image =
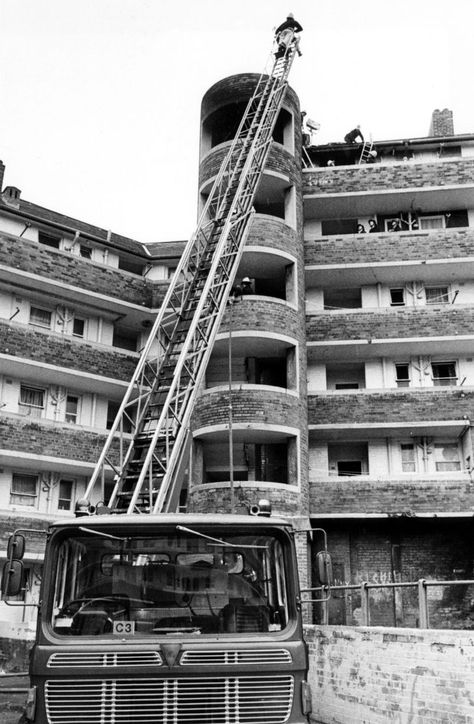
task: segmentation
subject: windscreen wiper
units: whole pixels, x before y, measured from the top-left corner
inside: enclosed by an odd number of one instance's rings
[[[212,545],[216,546],[236,548],[240,549],[244,548],[255,549],[267,549],[268,545],[240,544],[236,544],[220,540],[180,525],[176,525],[176,529],[180,531],[190,533],[199,537],[203,538],[212,542]]]

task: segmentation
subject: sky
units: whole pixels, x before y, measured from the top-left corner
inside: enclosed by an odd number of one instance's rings
[[[230,74],[264,71],[271,52],[274,29],[291,11],[304,28],[301,37],[302,57],[295,60],[289,79],[309,117],[322,124],[316,142],[342,141],[346,132],[358,124],[373,141],[427,136],[433,109],[449,107],[454,113],[455,133],[474,133],[474,102],[472,44],[474,5],[472,0],[309,0],[100,0],[0,0],[0,157],[6,165],[5,184],[20,187],[24,199],[143,242],[189,239],[196,222],[200,108],[202,96],[211,85]]]

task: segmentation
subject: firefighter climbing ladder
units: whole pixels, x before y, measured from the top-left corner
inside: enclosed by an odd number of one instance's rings
[[[188,243],[170,285],[85,493],[89,499],[95,485],[101,483],[104,490],[106,471],[112,468],[116,482],[108,505],[113,513],[159,513],[176,509],[186,462],[186,451],[190,443],[189,421],[196,395],[204,374],[216,334],[224,314],[248,232],[254,197],[272,141],[272,134],[287,86],[287,78],[298,49],[293,36],[283,56],[273,61],[271,73],[260,76],[229,151],[220,168],[200,217],[197,229]]]

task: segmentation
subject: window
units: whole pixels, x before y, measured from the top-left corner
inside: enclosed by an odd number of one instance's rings
[[[432,363],[432,377],[434,386],[453,386],[457,384],[456,366],[456,362],[439,362],[435,363]]]
[[[41,417],[44,408],[45,400],[45,391],[44,389],[21,385],[20,390],[19,407],[21,412],[26,415],[30,415],[33,417]]]
[[[449,303],[449,288],[446,286],[439,286],[435,287],[425,287],[426,304],[445,304]]]
[[[171,279],[173,276],[175,272],[177,267],[175,266],[169,266],[167,269],[167,275],[168,279]]]
[[[67,395],[66,400],[66,406],[65,421],[69,423],[77,423],[78,418],[79,406],[79,397],[71,395]]]
[[[356,383],[346,382],[348,383],[335,383],[335,390],[340,390],[359,389],[359,385],[360,384]]]
[[[38,326],[49,329],[51,328],[52,312],[46,309],[30,306],[30,315],[29,322],[31,325]]]
[[[445,227],[445,219],[444,215],[436,215],[432,216],[423,216],[419,218],[419,224],[421,230],[425,230],[436,229]]]
[[[10,500],[10,504],[34,507],[36,505],[38,490],[38,476],[34,475],[18,473],[13,473],[11,487]]]
[[[405,288],[390,288],[390,302],[391,306],[405,306]]]
[[[42,244],[46,245],[50,247],[59,249],[60,242],[60,238],[41,231],[39,231],[38,236],[38,241]]]
[[[80,256],[87,259],[91,259],[92,255],[92,248],[81,244],[80,247]]]
[[[84,337],[85,325],[85,320],[80,318],[74,317],[73,322],[73,336],[80,337]]]
[[[401,363],[399,364],[395,364],[396,374],[396,379],[397,387],[409,387],[410,381],[410,371],[408,363]]]
[[[414,444],[410,443],[411,444],[401,444],[401,449],[402,471],[405,472],[416,472],[416,465],[415,448]]]
[[[436,471],[442,472],[453,471],[459,471],[461,466],[460,464],[458,446],[456,443],[435,443],[435,461]]]
[[[72,480],[61,479],[59,483],[58,506],[58,510],[71,510],[72,500],[73,499],[74,481]]]

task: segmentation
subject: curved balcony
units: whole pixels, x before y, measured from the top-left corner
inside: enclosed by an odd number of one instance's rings
[[[256,430],[260,430],[271,437],[279,437],[288,427],[297,429],[300,425],[300,414],[297,394],[274,386],[247,384],[232,389],[233,426],[243,441],[246,435],[252,435]],[[223,386],[216,390],[212,389],[203,393],[196,403],[192,419],[192,427],[194,436],[200,438],[211,435],[215,439],[225,439],[228,433],[229,403],[228,390]]]
[[[334,218],[341,215],[356,217],[360,215],[371,215],[375,208],[380,215],[399,211],[401,201],[416,191],[416,207],[423,211],[428,211],[433,208],[470,208],[474,186],[474,159],[464,158],[456,160],[443,160],[427,163],[375,164],[339,167],[326,167],[305,171],[303,177],[303,192],[305,200],[305,215],[309,218],[319,217]]]
[[[340,478],[326,475],[310,482],[310,511],[312,515],[334,517],[347,515],[403,517],[415,517],[422,514],[463,513],[471,510],[474,516],[474,485],[468,473],[445,473],[428,475],[414,474],[403,476],[356,476]]]
[[[294,258],[285,260],[287,265],[291,261],[295,261],[299,256],[301,244],[294,229],[286,223],[283,219],[265,214],[255,214],[252,219],[249,232],[244,250],[244,260],[246,261],[251,254],[258,255],[260,247],[277,252],[283,252],[284,256],[279,258],[283,264],[286,255],[290,255]],[[267,256],[263,260],[266,263]],[[260,259],[260,266],[262,262],[262,259]]]
[[[267,196],[269,192],[280,192],[289,182],[294,183],[299,179],[299,170],[297,160],[283,145],[273,142],[267,159],[263,178],[260,182],[257,194],[262,192],[262,186]],[[232,142],[225,142],[211,149],[201,161],[199,172],[199,188],[203,194],[207,188],[213,182],[219,171],[222,163],[230,148]]]
[[[417,349],[422,349],[425,355],[446,353],[450,354],[473,353],[474,346],[474,307],[441,304],[421,307],[413,307],[361,310],[312,314],[307,316],[308,355],[313,359],[344,358],[361,359],[411,353]]]
[[[413,435],[460,434],[474,417],[474,392],[473,388],[455,387],[409,388],[379,391],[359,390],[349,393],[333,392],[312,394],[308,395],[308,414],[310,433],[323,439],[365,439],[369,437],[397,437]]]
[[[242,297],[240,301],[234,304],[232,310],[232,336],[238,338],[240,332],[249,332],[289,336],[287,331],[291,331],[292,336],[301,338],[301,333],[303,329],[303,322],[296,309],[284,300],[256,294]],[[223,344],[221,335],[228,335],[229,327],[229,310],[227,309],[220,327],[217,343]]]
[[[2,362],[2,371],[6,371],[9,361],[13,362],[13,370],[7,373],[19,376],[15,372],[15,364],[21,361],[26,362],[43,363],[50,368],[55,367],[67,368],[111,379],[127,381],[131,379],[138,360],[138,354],[122,353],[112,348],[80,341],[68,336],[34,330],[29,326],[0,321],[0,355],[5,358]],[[42,379],[48,376],[43,370]]]

